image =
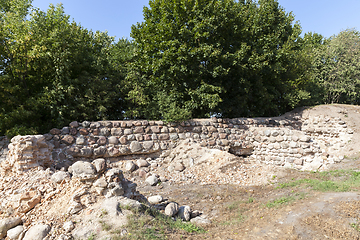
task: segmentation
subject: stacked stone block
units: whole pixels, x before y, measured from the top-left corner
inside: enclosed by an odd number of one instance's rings
[[[11,168],[14,170],[22,171],[41,166],[48,167],[53,163],[52,156],[52,152],[53,148],[52,144],[45,141],[45,137],[42,135],[30,135],[26,136],[17,136],[11,139],[11,142],[8,147],[9,148],[7,160],[2,164],[4,168]]]

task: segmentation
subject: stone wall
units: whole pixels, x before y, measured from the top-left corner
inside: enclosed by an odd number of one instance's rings
[[[73,161],[82,160],[92,160],[98,158],[106,158],[115,161],[124,156],[158,155],[177,146],[179,141],[187,139],[200,143],[202,147],[214,148],[229,151],[237,155],[249,155],[249,159],[268,164],[272,164],[300,169],[315,169],[325,163],[332,163],[340,161],[342,157],[336,155],[337,149],[351,139],[352,130],[347,129],[345,122],[340,119],[321,117],[306,120],[296,116],[290,119],[266,118],[251,119],[247,118],[225,119],[196,119],[183,122],[179,124],[171,123],[166,124],[161,121],[127,121],[73,122],[61,129],[52,129],[49,133],[42,136],[28,136],[22,137],[18,136],[13,138],[9,147],[8,162],[17,169],[24,169],[35,166],[54,163],[57,168],[70,166]]]
[[[23,171],[31,168],[40,167],[38,166],[50,167],[53,163],[52,155],[53,145],[48,143],[43,135],[36,135],[32,136],[17,136],[11,139],[11,143],[8,145],[8,149],[9,149],[6,161],[2,164],[3,170],[7,170],[12,169]]]

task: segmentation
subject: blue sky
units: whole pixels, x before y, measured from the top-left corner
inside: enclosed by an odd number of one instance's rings
[[[75,21],[88,29],[103,31],[108,31],[110,35],[119,38],[123,37],[130,38],[131,25],[143,21],[142,9],[144,5],[148,5],[148,0],[89,0],[34,0],[32,5],[45,11],[52,2],[55,5],[61,2],[65,9],[65,13],[71,16]],[[285,7],[286,12],[292,12],[295,16],[295,20],[299,21],[304,33],[309,31],[319,33],[326,37],[329,37],[339,32],[348,28],[355,28],[360,31],[360,0],[344,0],[340,1],[328,0],[278,0],[281,6]]]

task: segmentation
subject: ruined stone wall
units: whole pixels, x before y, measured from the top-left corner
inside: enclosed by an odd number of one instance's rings
[[[332,163],[340,161],[342,157],[336,155],[337,149],[347,142],[351,137],[352,131],[346,128],[346,123],[338,119],[322,117],[314,119],[302,119],[297,116],[291,119],[263,118],[251,119],[247,118],[227,119],[196,119],[179,123],[165,123],[161,121],[125,121],[73,122],[61,129],[52,129],[49,133],[42,136],[28,136],[22,137],[18,136],[13,138],[9,147],[8,161],[18,169],[25,169],[37,165],[53,163],[59,168],[66,166],[77,160],[92,160],[98,158],[107,158],[115,161],[123,156],[132,156],[148,154],[160,154],[164,151],[174,148],[180,140],[190,139],[195,142],[199,142],[203,147],[214,148],[229,151],[237,155],[249,155],[249,159],[264,163],[303,169],[318,167],[325,163]]]

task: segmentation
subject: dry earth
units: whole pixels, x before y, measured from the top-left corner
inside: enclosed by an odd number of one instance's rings
[[[199,210],[205,218],[210,219],[213,223],[204,226],[205,233],[190,233],[180,230],[167,232],[165,238],[170,239],[336,239],[360,239],[360,199],[358,182],[343,191],[323,191],[305,184],[280,188],[281,184],[307,179],[319,180],[331,185],[330,180],[338,184],[347,179],[347,170],[358,170],[360,165],[360,107],[347,105],[323,105],[318,107],[297,109],[278,118],[288,118],[293,115],[341,117],[354,132],[353,139],[339,151],[346,158],[340,163],[334,164],[326,174],[300,171],[250,162],[246,158],[238,157],[226,152],[204,148],[194,142],[184,141],[176,148],[156,160],[149,169],[152,174],[157,174],[167,180],[155,186],[146,184],[140,170],[124,174],[125,178],[136,183],[140,196],[148,197],[161,194],[167,201],[174,201],[182,205],[188,205],[194,210]],[[61,225],[66,221],[71,220],[77,224],[77,229],[87,229],[91,224],[94,230],[102,227],[96,217],[108,222],[116,218],[105,219],[103,210],[104,206],[100,204],[105,198],[92,193],[81,199],[83,205],[88,207],[73,216],[66,215],[72,197],[81,187],[81,183],[75,179],[67,180],[56,186],[50,180],[51,171],[45,170],[20,174],[15,181],[9,176],[0,179],[1,198],[14,194],[18,190],[32,185],[34,192],[39,191],[53,201],[43,201],[26,214],[18,214],[21,218],[26,218],[25,227],[35,223],[50,223],[53,227],[50,234],[57,236],[64,232]],[[0,210],[2,217],[8,217],[17,213],[3,205]],[[187,167],[182,171],[168,171],[169,168],[176,168],[181,161]],[[114,227],[125,233],[123,238],[126,239],[126,229],[120,225],[120,217]],[[124,168],[127,161],[112,163],[113,167]],[[106,239],[107,234],[98,232],[96,239]],[[183,159],[191,159],[196,162],[184,162]],[[36,188],[39,184],[46,187],[42,189]],[[60,239],[52,236],[47,239]],[[26,183],[25,179],[33,179]],[[129,214],[126,209],[123,214]]]

